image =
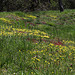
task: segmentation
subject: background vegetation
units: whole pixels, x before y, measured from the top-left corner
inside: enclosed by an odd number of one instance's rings
[[[31,11],[44,10],[55,10],[59,9],[58,2],[58,0],[0,0],[0,11],[13,11],[17,10],[20,11],[18,10],[23,11]],[[63,4],[65,9],[70,9],[68,8],[74,9],[75,7],[75,1],[73,0],[62,0]]]

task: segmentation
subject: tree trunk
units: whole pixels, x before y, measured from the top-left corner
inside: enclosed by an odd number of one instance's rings
[[[58,0],[60,9],[60,12],[63,12],[64,10],[63,3],[62,5],[62,0]]]

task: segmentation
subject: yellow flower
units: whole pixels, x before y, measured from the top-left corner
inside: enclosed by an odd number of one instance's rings
[[[53,58],[50,59],[53,60]]]
[[[30,17],[34,19],[38,17],[31,15],[27,15],[27,17]]]
[[[65,43],[69,44],[70,43],[74,44],[75,42],[70,40],[71,41],[66,40],[68,41],[63,40],[63,43],[67,44]]]
[[[52,56],[52,54],[49,54],[49,56]]]
[[[52,70],[52,75],[54,73]]]
[[[61,55],[60,58],[62,57]]]
[[[44,50],[47,51],[47,50],[48,49]]]
[[[34,61],[31,62],[36,63]]]
[[[40,51],[43,52],[43,50]]]
[[[69,68],[72,69],[72,67]]]
[[[54,44],[52,43],[48,44],[51,46],[54,46]]]
[[[42,54],[45,55],[45,53]]]
[[[72,53],[68,54],[71,55],[72,55]]]
[[[33,58],[36,59],[36,57]]]
[[[23,17],[21,18],[26,19],[27,19],[29,18]]]
[[[33,74],[33,72],[30,73]]]
[[[44,38],[49,38],[49,36],[40,36]]]
[[[36,54],[36,51],[33,51],[33,54]]]
[[[11,24],[11,21],[4,18],[0,18],[0,20],[5,21],[3,22],[7,22]]]
[[[32,58],[31,58],[32,60],[34,59]]]
[[[38,44],[37,42],[36,44]]]
[[[49,61],[48,64],[50,64]]]
[[[56,60],[53,61],[56,62]]]
[[[38,53],[40,51],[35,51]]]
[[[60,59],[58,57],[55,59]]]
[[[47,61],[44,62],[47,63]]]
[[[57,56],[57,54],[54,55]]]
[[[57,18],[57,16],[51,15],[50,16],[50,17]]]
[[[21,50],[18,51],[21,52]]]
[[[40,59],[36,59],[39,61],[40,61]]]

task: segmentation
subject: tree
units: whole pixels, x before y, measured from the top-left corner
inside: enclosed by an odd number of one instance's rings
[[[39,6],[39,0],[30,0],[29,4],[30,2],[30,5],[29,10],[34,11],[35,11],[35,8]]]
[[[0,11],[3,11],[3,0],[0,0]]]
[[[69,0],[70,4],[70,7],[71,9],[75,9],[75,0]]]
[[[63,12],[64,10],[62,2],[62,0],[58,0],[60,9],[60,12]]]

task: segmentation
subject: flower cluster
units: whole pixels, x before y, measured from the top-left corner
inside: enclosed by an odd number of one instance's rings
[[[5,21],[3,22],[11,24],[11,21],[4,18],[0,18],[0,20]]]
[[[38,17],[30,15],[25,15],[28,17],[33,18],[31,19],[36,19]]]
[[[27,53],[28,53],[30,57],[28,58],[31,60],[30,65],[35,65],[37,68],[37,65],[40,69],[43,68],[48,68],[48,66],[52,66],[52,67],[56,66],[57,69],[58,67],[61,68],[62,71],[68,67],[63,66],[68,64],[67,63],[67,61],[70,65],[72,60],[73,63],[74,61],[75,56],[74,58],[75,47],[73,46],[72,48],[69,46],[56,45],[52,43],[47,44],[47,45],[44,43],[39,43],[41,44],[37,43],[36,45],[38,45],[34,48],[36,49],[28,50],[27,49]],[[73,70],[73,68],[69,66],[68,65],[69,69]],[[53,71],[52,73],[54,73]]]
[[[5,27],[3,26],[1,28],[3,30],[3,35],[9,35],[10,34],[10,35],[16,35],[17,34],[17,35],[24,35],[27,36],[27,35],[33,35],[33,36],[37,36],[42,38],[49,38],[48,34],[42,31],[39,30],[21,29],[20,28],[12,28],[12,26],[10,26],[9,27],[7,26]],[[0,35],[2,34],[2,31],[1,31]],[[4,30],[3,29],[4,29]]]
[[[57,17],[58,16],[51,15],[49,16],[56,19]]]

